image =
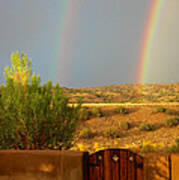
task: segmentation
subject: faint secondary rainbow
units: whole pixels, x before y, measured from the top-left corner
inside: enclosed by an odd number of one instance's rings
[[[157,31],[161,13],[162,10],[166,0],[151,0],[151,5],[149,9],[149,12],[145,29],[143,36],[141,50],[140,49],[139,70],[138,78],[138,83],[143,84],[144,84],[146,80],[147,68],[147,64],[150,59],[152,51],[153,44],[156,31]]]
[[[55,62],[52,68],[53,68],[53,75],[56,82],[60,77],[62,79],[69,78],[71,78],[66,76],[70,76],[71,59],[73,46],[74,46],[75,34],[77,26],[76,26],[79,20],[79,18],[78,14],[83,3],[83,0],[63,0],[60,2],[59,13],[60,13],[59,20],[58,35],[57,39],[55,43],[54,56]]]
[[[50,59],[51,63],[51,68],[50,73],[54,82],[55,82],[56,85],[56,82],[57,78],[55,77],[58,75],[56,75],[58,71],[59,55],[60,54],[59,49],[61,45],[60,42],[61,37],[59,37],[59,34],[61,34],[65,21],[66,14],[68,5],[68,0],[66,1],[61,1],[57,3],[58,7],[59,7],[58,10],[59,13],[57,30],[56,31],[57,37],[54,43],[53,56],[51,60]]]

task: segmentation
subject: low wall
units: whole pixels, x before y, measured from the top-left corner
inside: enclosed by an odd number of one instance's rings
[[[0,150],[0,180],[42,180],[40,179],[47,180],[88,180],[88,175],[89,171],[83,167],[87,167],[88,160],[89,154],[88,152],[64,151],[46,150]],[[179,154],[158,154],[150,153],[144,155],[144,180],[179,180]]]
[[[171,164],[172,172],[171,177],[172,175],[172,180],[179,180],[179,154],[171,154]]]
[[[144,180],[179,180],[179,154],[157,154],[151,153],[153,154],[146,154],[144,157]]]
[[[13,150],[5,150],[0,152],[0,180],[81,180],[85,179],[85,169],[83,169],[85,161],[85,156],[88,156],[88,152],[63,151],[47,150],[21,150],[17,151]]]

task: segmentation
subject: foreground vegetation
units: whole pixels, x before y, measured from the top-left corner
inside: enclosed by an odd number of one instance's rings
[[[64,148],[67,149],[73,146],[73,140],[76,129],[79,122],[79,114],[81,106],[80,102],[77,107],[68,107],[69,98],[63,93],[63,91],[58,82],[52,92],[52,84],[50,80],[42,86],[40,86],[40,75],[36,76],[35,73],[31,74],[32,73],[31,66],[31,62],[23,52],[19,56],[19,52],[15,53],[17,54],[12,54],[11,58],[12,64],[12,68],[6,67],[4,74],[6,81],[6,86],[2,85],[1,88],[0,107],[0,149],[60,149]]]

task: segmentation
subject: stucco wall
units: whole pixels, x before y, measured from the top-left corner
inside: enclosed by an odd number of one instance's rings
[[[172,154],[171,157],[171,165],[172,171],[171,176],[172,174],[172,180],[179,180],[179,154]]]
[[[145,180],[179,180],[179,153],[177,154],[159,154],[151,153],[153,154],[148,154],[144,156],[144,172]]]
[[[84,160],[83,162],[84,153],[82,152],[68,151],[54,151],[38,150],[30,151],[26,150],[16,151],[6,150],[8,151],[0,151],[0,180],[56,180],[82,180],[84,175],[84,171],[83,166]]]

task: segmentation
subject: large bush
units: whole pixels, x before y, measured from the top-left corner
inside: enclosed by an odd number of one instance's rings
[[[51,81],[49,81],[41,87],[40,84],[40,76],[36,76],[35,73],[31,76],[31,71],[28,66],[29,62],[26,55],[22,53],[20,58],[18,53],[12,55],[12,69],[8,68],[5,69],[6,86],[3,87],[3,91],[1,92],[0,103],[1,106],[0,111],[0,149],[62,149],[62,147],[66,149],[70,148],[73,144],[74,136],[76,132],[76,128],[79,122],[79,118],[78,117],[81,106],[81,102],[76,106],[69,107],[68,103],[69,101],[68,97],[63,94],[63,92],[58,83],[53,89]]]

